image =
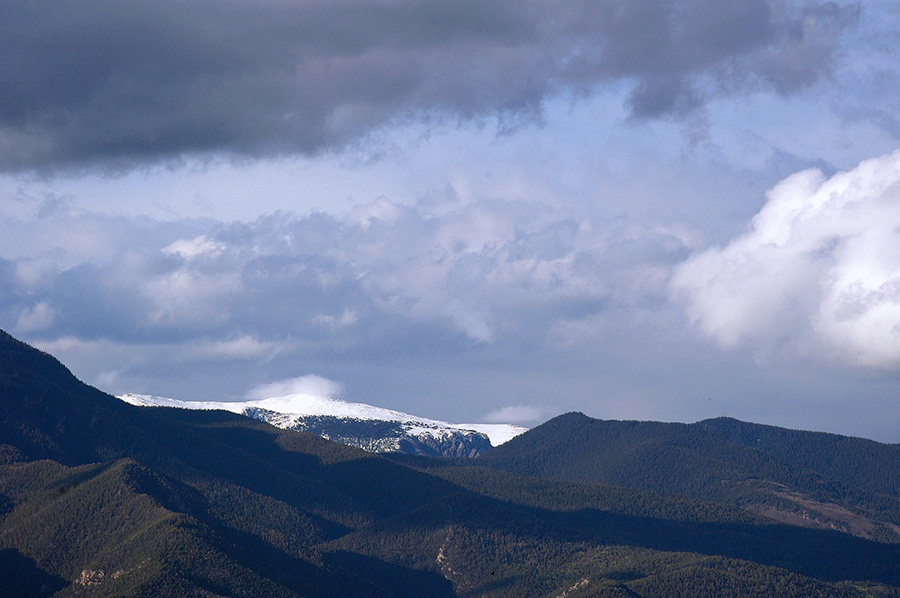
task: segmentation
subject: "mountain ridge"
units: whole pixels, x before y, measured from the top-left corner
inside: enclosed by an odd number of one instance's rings
[[[223,410],[243,415],[285,429],[311,432],[328,439],[376,453],[397,452],[426,456],[473,457],[524,432],[527,428],[506,424],[454,424],[361,403],[354,403],[334,398],[297,393],[247,401],[213,402],[205,401],[187,401],[141,394],[127,393],[116,397],[128,404],[145,407],[168,407],[201,410]]]
[[[521,474],[584,482],[605,483],[715,501],[755,510],[781,521],[852,531],[862,536],[900,541],[900,446],[829,433],[793,430],[727,418],[704,419],[693,424],[596,419],[574,412],[553,418],[478,459],[479,464]],[[584,451],[572,454],[566,447],[575,442]]]

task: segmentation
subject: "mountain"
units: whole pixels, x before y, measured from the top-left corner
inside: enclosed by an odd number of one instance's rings
[[[900,597],[900,545],[876,542],[841,533],[774,523],[743,509],[644,490],[523,476],[478,464],[507,443],[475,459],[447,460],[396,454],[388,458],[221,410],[153,409],[135,407],[83,384],[55,359],[0,332],[0,572],[0,596],[148,596],[420,597],[642,597]],[[573,443],[568,450],[573,456],[587,448]],[[508,443],[529,437],[531,430]]]
[[[323,397],[306,394],[294,394],[244,402],[215,402],[183,401],[174,399],[129,393],[116,397],[132,405],[152,407],[170,407],[201,410],[220,409],[244,415],[283,429],[311,432],[327,439],[375,453],[397,452],[424,456],[473,457],[523,432],[527,428],[506,424],[456,424],[414,416],[401,412],[359,403],[348,402],[331,397]]]
[[[351,532],[459,492],[452,485],[314,435],[279,430],[261,422],[226,412],[136,408],[79,382],[56,360],[0,332],[0,553],[2,569],[13,565],[27,572],[1,595],[60,595],[134,596],[217,595],[249,596],[422,595],[450,596],[449,583],[441,575],[321,547]],[[400,497],[394,494],[397,487],[406,489]]]
[[[602,483],[655,491],[738,506],[782,522],[845,531],[861,537],[900,542],[900,446],[832,434],[791,430],[723,418],[702,421],[694,424],[596,420],[576,412],[556,417],[479,459],[479,464],[521,474],[585,482]]]

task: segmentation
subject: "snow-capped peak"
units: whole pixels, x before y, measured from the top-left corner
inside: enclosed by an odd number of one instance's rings
[[[329,417],[347,419],[384,421],[402,424],[407,433],[414,436],[433,436],[453,432],[473,432],[485,435],[493,446],[498,446],[528,429],[508,424],[457,424],[415,416],[402,412],[361,403],[356,403],[334,398],[302,393],[297,393],[255,400],[232,402],[187,401],[142,394],[127,393],[116,397],[133,405],[208,410],[223,410],[246,415],[262,410],[281,416],[264,418],[271,424],[284,428],[294,428],[306,417]]]

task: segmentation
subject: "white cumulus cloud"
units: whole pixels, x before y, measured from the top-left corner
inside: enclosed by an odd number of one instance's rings
[[[261,385],[249,391],[245,397],[249,400],[260,400],[272,398],[285,397],[292,395],[305,395],[323,398],[337,398],[342,394],[344,387],[342,383],[313,374],[302,376]]]
[[[766,204],[753,219],[750,229],[724,247],[708,249],[691,257],[676,270],[671,283],[673,291],[685,301],[689,317],[703,332],[727,347],[750,341],[762,347],[787,342],[796,346],[813,346],[852,364],[882,368],[900,368],[900,151],[860,163],[855,169],[828,178],[818,170],[808,170],[790,176],[768,192]]]
[[[535,422],[543,418],[546,412],[543,408],[530,405],[517,404],[505,406],[489,413],[482,418],[485,423],[514,423],[518,424]]]
[[[210,255],[215,256],[221,254],[225,249],[224,245],[209,240],[205,235],[202,235],[190,240],[184,239],[180,239],[168,245],[161,250],[164,254],[171,255],[176,255],[186,260],[195,259],[205,255]]]

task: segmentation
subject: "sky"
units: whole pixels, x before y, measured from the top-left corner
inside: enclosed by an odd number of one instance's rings
[[[339,397],[442,420],[533,425],[569,410],[601,418],[692,422],[718,416],[900,442],[900,10],[892,1],[744,0],[367,0],[95,2],[0,0],[0,328],[55,355],[81,379],[111,393],[145,393],[185,400],[240,401],[264,389],[316,378]]]

